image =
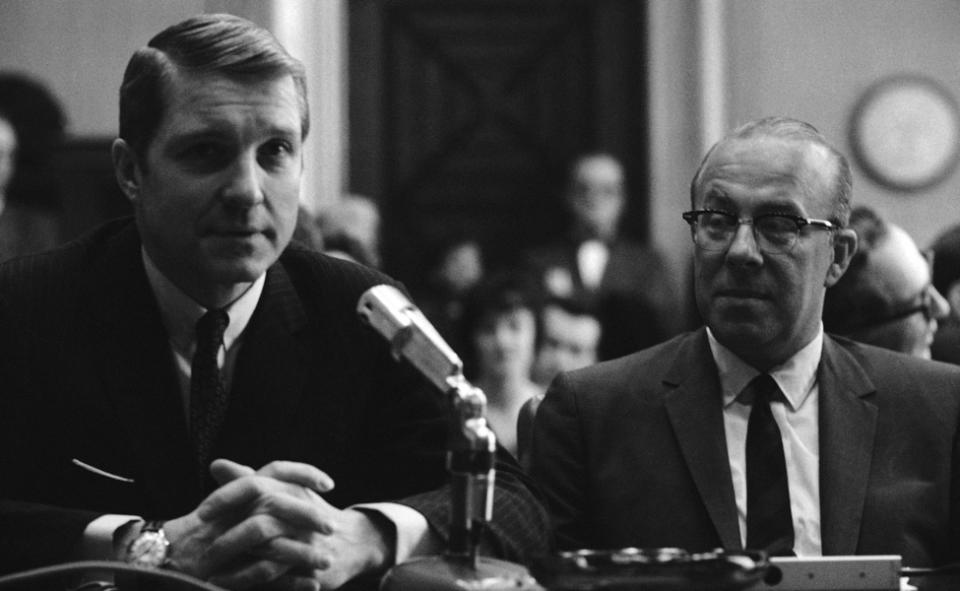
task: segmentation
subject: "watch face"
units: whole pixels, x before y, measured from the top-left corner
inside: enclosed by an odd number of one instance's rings
[[[127,558],[127,562],[135,566],[154,567],[159,567],[164,564],[167,554],[167,549],[169,544],[162,532],[143,532],[140,536],[133,541],[128,551]]]

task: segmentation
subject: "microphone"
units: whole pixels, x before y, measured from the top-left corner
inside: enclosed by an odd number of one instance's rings
[[[366,291],[359,300],[357,311],[360,317],[391,343],[392,353],[396,359],[405,358],[442,392],[452,387],[462,374],[462,361],[417,307],[410,302],[400,290],[388,285],[378,285]]]
[[[524,590],[540,588],[523,566],[476,555],[483,528],[492,517],[495,474],[496,436],[485,421],[486,398],[482,391],[469,383],[464,376],[462,361],[418,308],[397,288],[385,284],[372,287],[362,294],[357,305],[358,316],[389,342],[393,356],[399,360],[404,358],[447,397],[449,413],[447,462],[451,488],[450,538],[445,556],[420,559],[398,565],[388,572],[381,585],[381,591],[412,589],[455,590],[471,588]]]

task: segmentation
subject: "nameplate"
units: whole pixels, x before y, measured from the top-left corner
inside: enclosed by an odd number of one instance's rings
[[[865,556],[834,556],[807,558],[772,557],[770,561],[771,565],[762,582],[750,589],[765,589],[781,591],[899,591],[900,585],[901,557],[897,555],[870,555]]]

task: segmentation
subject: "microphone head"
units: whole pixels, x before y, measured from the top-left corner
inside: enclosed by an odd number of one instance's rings
[[[440,390],[446,392],[462,377],[463,362],[417,307],[398,289],[382,283],[365,291],[358,301],[357,312],[360,318],[389,342],[394,357],[406,359]]]

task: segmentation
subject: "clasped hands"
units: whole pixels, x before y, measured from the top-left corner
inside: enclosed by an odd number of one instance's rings
[[[190,514],[167,522],[164,531],[171,543],[170,559],[175,569],[229,589],[273,589],[312,590],[336,588],[358,574],[383,571],[394,562],[395,532],[390,524],[370,517],[366,512],[353,509],[339,509],[326,502],[320,495],[333,489],[334,482],[328,475],[315,467],[303,463],[276,461],[257,470],[220,458],[211,464],[211,473],[221,486],[211,494]]]

